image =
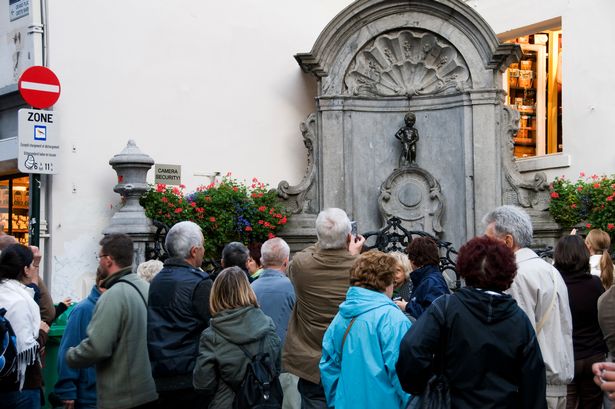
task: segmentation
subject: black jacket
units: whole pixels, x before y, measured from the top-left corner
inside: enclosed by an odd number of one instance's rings
[[[403,389],[412,394],[421,394],[433,373],[432,369],[444,367],[444,373],[450,385],[452,408],[465,409],[546,408],[546,389],[545,368],[535,333],[526,315],[509,295],[491,293],[467,287],[452,295],[439,298],[415,323],[402,340],[396,370]]]
[[[158,391],[192,388],[192,373],[198,352],[198,344],[201,333],[208,325],[210,317],[208,305],[212,282],[207,273],[193,267],[181,259],[172,258],[165,261],[163,269],[155,276],[150,285],[148,308],[148,348],[153,374]]]
[[[430,306],[432,302],[443,295],[451,293],[450,292],[442,274],[437,265],[425,265],[413,271],[410,276],[414,288],[410,300],[406,306],[405,311],[414,318],[419,318],[424,311]]]

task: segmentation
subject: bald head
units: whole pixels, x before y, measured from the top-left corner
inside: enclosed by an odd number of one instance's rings
[[[0,235],[0,251],[2,251],[7,247],[13,244],[18,243],[17,239],[13,236],[5,234],[4,235]]]

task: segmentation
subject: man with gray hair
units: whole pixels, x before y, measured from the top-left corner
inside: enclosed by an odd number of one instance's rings
[[[281,238],[273,238],[262,244],[261,251],[261,264],[263,269],[258,280],[254,281],[251,285],[256,295],[259,304],[263,312],[273,320],[276,327],[276,331],[283,346],[285,341],[290,315],[295,304],[295,294],[293,286],[285,273],[289,262],[290,249],[287,243]],[[284,394],[283,408],[294,408],[300,400],[297,391],[297,377],[287,372],[282,367],[283,371],[280,375],[280,380]]]
[[[242,243],[238,242],[230,242],[224,246],[221,256],[221,264],[222,268],[227,268],[231,267],[236,266],[242,269],[246,274],[249,280],[252,281],[248,269],[247,265],[249,257],[249,251],[247,247]]]
[[[365,239],[361,236],[352,236],[351,231],[351,223],[345,212],[338,208],[328,208],[319,213],[316,221],[317,243],[296,254],[288,268],[288,274],[295,288],[296,302],[290,319],[282,357],[285,370],[299,377],[298,388],[302,401],[301,405],[302,409],[327,408],[324,391],[320,378],[319,363],[322,351],[322,341],[324,333],[338,310],[339,305],[344,301],[349,285],[349,272],[363,246]]]
[[[517,274],[508,292],[517,302],[519,306],[527,315],[535,330],[546,369],[547,391],[547,401],[549,409],[565,409],[566,405],[567,384],[572,381],[574,373],[574,361],[572,339],[572,321],[566,285],[558,271],[529,248],[533,234],[531,219],[527,213],[515,206],[500,206],[484,217],[483,222],[487,225],[485,235],[501,240],[515,253],[517,265]]]
[[[207,407],[208,403],[203,401],[203,397],[195,392],[192,381],[192,375],[195,360],[198,354],[198,344],[201,333],[210,323],[209,299],[212,283],[210,277],[200,269],[204,255],[204,237],[199,226],[189,220],[174,225],[166,235],[165,245],[170,258],[165,261],[163,269],[154,277],[150,285],[148,312],[148,349],[152,367],[152,372],[160,399],[160,407],[196,408]]]

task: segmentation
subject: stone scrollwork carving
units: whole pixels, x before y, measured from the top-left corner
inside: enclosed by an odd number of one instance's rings
[[[510,188],[504,190],[504,202],[519,205],[525,208],[546,208],[548,205],[548,188],[547,177],[544,172],[538,172],[530,179],[524,178],[520,173],[513,154],[514,146],[512,137],[519,130],[519,112],[508,106],[502,105],[502,112],[504,143],[503,154],[503,163],[505,180]]]
[[[443,232],[441,220],[444,212],[444,201],[439,182],[427,171],[415,165],[411,165],[394,170],[381,186],[378,200],[381,214],[385,222],[392,217],[400,217],[403,227],[410,230],[419,230],[427,232],[439,237]]]
[[[277,190],[278,196],[288,211],[294,214],[299,213],[317,213],[313,207],[311,195],[309,194],[313,187],[316,176],[315,156],[316,138],[316,115],[312,112],[305,121],[301,123],[300,128],[303,138],[304,144],[307,150],[307,167],[303,178],[299,184],[292,186],[286,180],[279,182]]]
[[[430,32],[406,29],[380,35],[357,53],[346,74],[345,81],[348,94],[356,96],[381,97],[422,95],[459,92],[469,87],[470,79],[469,71],[463,58],[447,40]]]

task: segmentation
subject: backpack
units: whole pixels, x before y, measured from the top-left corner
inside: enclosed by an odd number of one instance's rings
[[[16,348],[16,336],[9,322],[5,317],[6,309],[4,308],[0,308],[0,379],[7,377],[12,374],[13,374],[16,368],[17,355]]]
[[[283,394],[278,374],[271,360],[270,354],[263,351],[265,337],[263,337],[259,344],[259,349],[257,354],[253,356],[241,345],[237,345],[243,352],[250,361],[247,367],[242,381],[239,388],[235,392],[235,398],[233,402],[233,409],[280,409],[282,406]]]

